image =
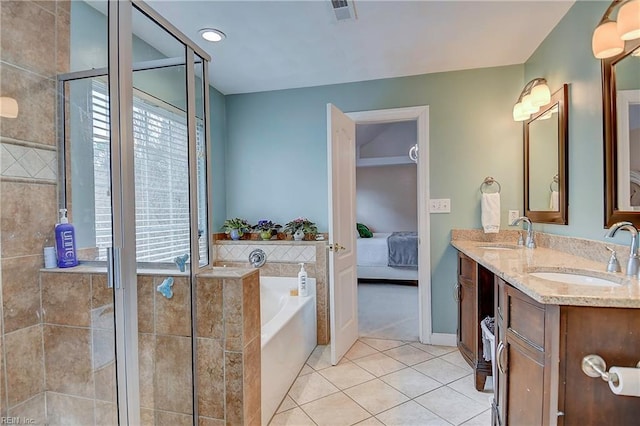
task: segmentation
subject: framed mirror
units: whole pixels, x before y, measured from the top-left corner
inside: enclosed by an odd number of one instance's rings
[[[525,176],[524,197],[525,215],[533,222],[543,223],[568,224],[567,162],[568,136],[568,85],[564,84],[562,88],[553,94],[549,103],[543,106],[524,123],[524,168]]]
[[[605,165],[604,163],[605,215],[604,226],[608,228],[614,223],[621,221],[629,221],[640,228],[640,39],[625,42],[625,50],[617,56],[602,60],[604,137]]]

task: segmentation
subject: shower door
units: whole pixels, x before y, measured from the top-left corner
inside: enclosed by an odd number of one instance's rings
[[[81,261],[96,267],[90,274],[92,323],[89,329],[93,351],[89,361],[92,391],[78,396],[94,400],[88,406],[68,409],[54,415],[52,424],[193,424],[197,414],[197,397],[194,384],[195,350],[192,283],[199,268],[209,264],[206,134],[207,95],[207,56],[196,52],[182,35],[143,3],[122,1],[113,2],[72,3],[72,21],[76,16],[95,31],[97,22],[109,23],[108,39],[92,44],[93,32],[84,37],[80,27],[78,43],[86,49],[72,49],[72,63],[90,65],[90,69],[72,69],[72,73],[60,77],[63,142],[61,153],[61,206],[68,208],[77,233],[78,251]],[[101,67],[81,56],[82,52],[108,51],[108,61]],[[100,272],[106,266],[107,274]]]

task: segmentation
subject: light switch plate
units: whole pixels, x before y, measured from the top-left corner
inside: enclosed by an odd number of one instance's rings
[[[519,210],[509,210],[508,221],[509,225],[519,217],[520,217],[520,213]]]
[[[450,213],[451,207],[450,199],[430,199],[430,207],[429,209],[430,213]]]

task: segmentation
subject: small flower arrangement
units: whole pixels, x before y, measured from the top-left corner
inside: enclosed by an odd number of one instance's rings
[[[259,220],[258,223],[252,226],[252,229],[259,232],[264,231],[269,231],[273,232],[278,230],[278,229],[282,228],[282,226],[273,222],[270,220]]]
[[[306,234],[311,234],[313,235],[317,234],[317,227],[315,223],[303,217],[299,217],[285,224],[284,229],[285,233],[294,234],[296,231],[301,230]]]
[[[234,218],[232,219],[228,219],[223,223],[222,230],[227,234],[231,233],[232,230],[237,230],[241,236],[244,232],[248,232],[252,228],[250,224],[245,219],[239,218]]]

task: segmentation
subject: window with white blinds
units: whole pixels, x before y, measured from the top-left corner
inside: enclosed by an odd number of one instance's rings
[[[189,227],[189,175],[187,118],[184,112],[175,108],[134,92],[133,121],[135,168],[136,235],[136,257],[138,262],[172,262],[177,257],[190,252]],[[92,119],[94,163],[96,243],[99,248],[111,246],[110,156],[108,103],[107,86],[94,80],[92,91]],[[197,128],[198,149],[204,153],[203,124],[199,122]],[[206,182],[202,182],[198,191],[206,193]],[[205,240],[200,249],[206,253],[206,236],[200,240]],[[198,166],[202,167],[203,162],[198,161]]]

